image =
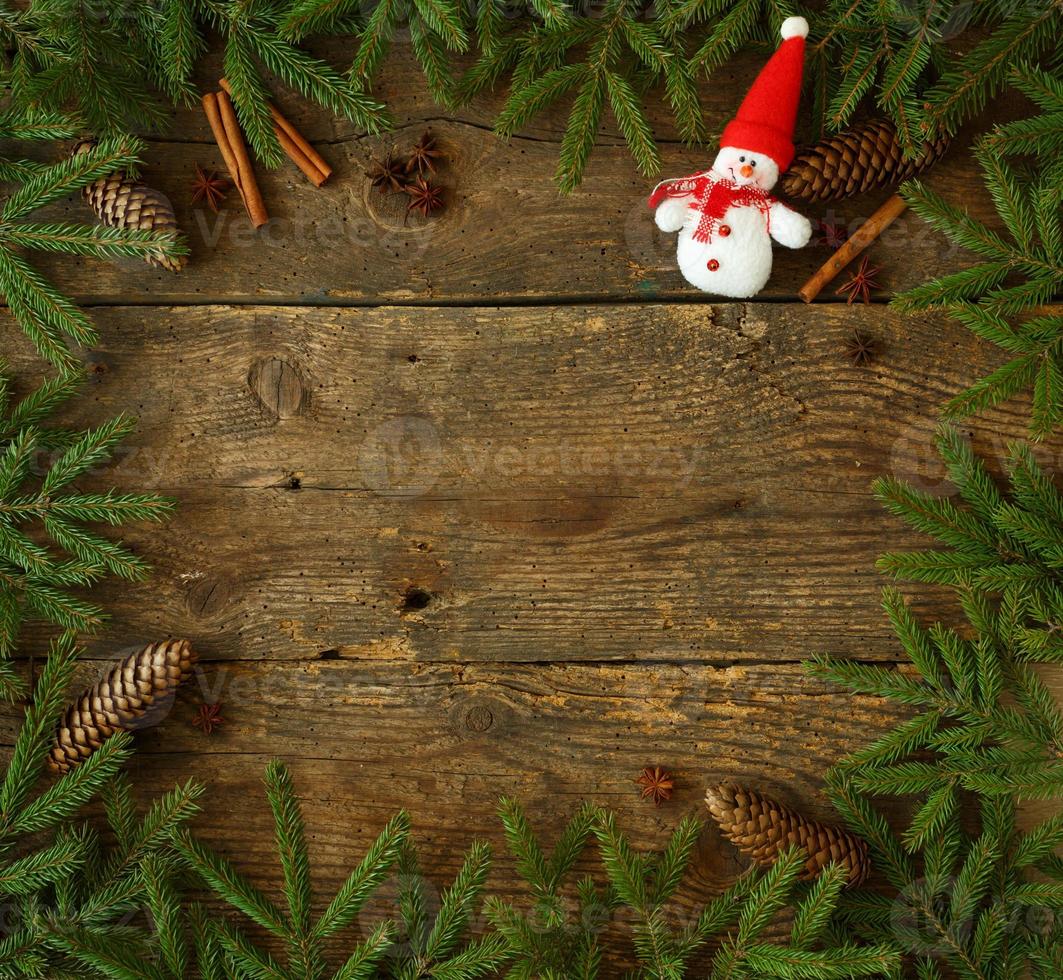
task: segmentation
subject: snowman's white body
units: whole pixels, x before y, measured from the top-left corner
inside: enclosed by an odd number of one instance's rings
[[[755,205],[731,205],[717,225],[708,241],[697,241],[694,236],[702,217],[700,211],[692,207],[693,195],[665,199],[656,209],[655,220],[662,231],[679,232],[677,254],[679,268],[689,283],[706,292],[736,298],[748,298],[759,292],[769,280],[772,264],[772,239],[789,248],[799,248],[808,243],[812,229],[808,220],[779,201],[773,201],[767,214]],[[710,173],[714,177],[757,186],[767,192],[778,179],[778,169],[773,162],[741,148],[725,147],[720,152]],[[754,160],[751,174],[738,173],[739,168],[749,171],[746,160]]]

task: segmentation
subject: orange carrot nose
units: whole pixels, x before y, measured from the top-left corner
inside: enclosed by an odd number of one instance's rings
[[[746,178],[751,177],[754,171],[751,165],[746,164],[741,166],[739,171],[741,175]]]

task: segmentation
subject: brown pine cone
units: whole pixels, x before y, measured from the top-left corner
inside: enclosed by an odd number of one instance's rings
[[[171,234],[176,240],[180,231],[173,209],[168,199],[160,192],[126,175],[124,171],[117,171],[107,176],[100,178],[82,190],[83,198],[101,221],[109,227],[129,228]],[[148,262],[174,272],[180,271],[186,263],[186,256],[169,257],[160,254],[147,260]],[[74,154],[90,149],[95,143],[91,140],[84,140],[75,147]]]
[[[799,879],[810,880],[832,862],[849,868],[849,885],[860,885],[871,870],[867,843],[852,833],[807,818],[783,805],[752,790],[730,784],[721,784],[708,788],[705,804],[729,841],[761,866],[770,866],[786,847],[793,845],[803,848],[808,856]]]
[[[939,159],[948,147],[948,139],[943,137],[925,143],[917,157],[905,160],[893,123],[885,119],[874,119],[847,131],[826,138],[799,153],[780,180],[781,191],[786,197],[812,202],[832,201],[903,181],[921,172]]]
[[[170,708],[177,687],[190,676],[196,656],[187,640],[169,640],[148,645],[119,662],[98,682],[69,705],[57,728],[55,744],[48,759],[48,766],[53,772],[64,773],[85,760],[109,737],[119,730],[131,731],[154,724]]]

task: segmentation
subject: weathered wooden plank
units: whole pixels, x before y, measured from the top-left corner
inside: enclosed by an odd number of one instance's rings
[[[145,768],[184,766],[196,756],[210,761],[279,753],[334,772],[355,768],[358,780],[424,780],[405,795],[397,784],[386,796],[366,797],[367,807],[388,809],[408,796],[434,799],[451,831],[485,832],[463,824],[462,808],[484,809],[502,793],[517,793],[531,801],[561,800],[555,819],[593,788],[595,797],[632,813],[634,826],[652,831],[667,812],[644,807],[631,780],[645,764],[660,762],[676,772],[680,785],[672,805],[680,810],[697,805],[707,777],[744,778],[806,796],[821,815],[824,801],[815,799],[823,770],[858,740],[869,738],[896,716],[877,698],[851,697],[830,685],[805,676],[799,664],[713,666],[705,664],[410,664],[405,661],[329,658],[299,665],[281,662],[241,663],[211,660],[209,647],[167,718],[137,735],[137,756]],[[87,685],[124,649],[96,642],[79,665],[75,688]],[[192,725],[195,707],[203,700],[225,702],[226,724],[209,738]],[[9,743],[20,708],[6,707],[0,723],[0,742]],[[238,773],[219,773],[221,780],[260,778],[257,769],[241,764]],[[312,782],[305,795],[315,798]]]
[[[204,662],[160,726],[139,733],[130,772],[142,800],[194,776],[209,787],[196,832],[278,897],[280,880],[260,775],[269,757],[283,757],[293,771],[307,818],[318,903],[324,905],[389,817],[401,807],[409,809],[431,894],[448,883],[473,839],[491,840],[496,858],[488,888],[502,898],[523,901],[526,896],[500,831],[494,808],[500,795],[516,795],[544,841],[551,844],[582,799],[615,809],[619,824],[639,847],[660,847],[684,813],[698,812],[709,780],[732,779],[758,786],[821,820],[838,820],[823,794],[823,772],[842,755],[870,741],[898,717],[892,708],[875,698],[855,697],[807,677],[793,664],[717,667],[702,664],[548,665],[412,665],[400,662],[330,660],[302,665]],[[732,881],[745,863],[712,826],[706,826],[673,911],[680,921]],[[659,809],[639,799],[634,779],[644,765],[666,765],[678,779],[674,799]],[[226,723],[208,738],[191,725],[197,703],[222,699]],[[364,930],[386,913],[395,882],[388,882],[355,927]],[[619,918],[604,933],[614,963],[623,962],[625,923]],[[0,706],[0,743],[10,744],[19,710]],[[81,662],[77,683],[89,683],[106,662]],[[900,825],[904,804],[884,799],[879,806]],[[603,873],[591,850],[580,863],[579,873]]]
[[[319,902],[324,904],[392,814],[403,806],[410,811],[426,874],[434,890],[446,884],[460,864],[463,849],[479,837],[494,843],[496,860],[489,887],[505,899],[525,895],[494,816],[500,795],[517,795],[549,844],[582,799],[615,808],[619,823],[641,847],[661,847],[683,813],[700,811],[706,781],[734,777],[769,790],[820,818],[832,817],[822,791],[822,773],[839,756],[882,730],[895,716],[875,699],[851,697],[806,677],[794,665],[715,668],[704,665],[421,665],[337,660],[302,665],[206,663],[160,727],[140,733],[130,772],[142,797],[194,776],[209,786],[197,832],[275,893],[279,882],[270,819],[259,779],[270,755],[288,761],[306,806]],[[713,828],[706,828],[675,910],[680,917],[719,892],[745,864]],[[640,799],[633,781],[644,765],[667,765],[679,780],[673,801],[658,809]],[[208,739],[190,724],[199,698],[223,698],[226,724]],[[0,710],[0,741],[12,737],[12,708]],[[606,939],[618,949],[624,924],[615,920]],[[580,868],[600,876],[598,861],[589,851]],[[371,904],[368,918],[384,910],[380,902]],[[81,663],[81,677],[87,679],[92,665]]]
[[[429,661],[661,659],[678,662],[799,660],[821,649],[888,660],[897,649],[879,610],[875,557],[884,550],[927,544],[883,513],[868,492],[873,478],[889,471],[945,492],[942,470],[930,449],[936,406],[996,364],[991,349],[941,317],[904,318],[879,307],[622,305],[521,310],[197,308],[99,310],[104,345],[90,356],[95,372],[90,395],[73,405],[74,419],[91,423],[123,409],[141,416],[140,426],[117,463],[94,478],[99,484],[172,491],[181,507],[169,525],[129,532],[158,569],[149,586],[108,585],[97,593],[115,615],[118,636],[146,639],[160,632],[189,635],[217,659],[312,659],[331,649],[346,657]],[[972,425],[977,445],[998,469],[1008,440],[1022,434],[1027,409],[1015,403]],[[841,347],[854,326],[871,332],[884,350],[870,370],[849,365]],[[32,372],[37,362],[12,331],[17,367]],[[940,613],[942,595],[918,591]],[[1058,461],[1057,439],[1038,451]]]
[[[489,130],[500,99],[493,97],[445,115],[432,105],[406,47],[398,44],[379,89],[392,106],[398,130],[373,139],[292,98],[281,98],[284,108],[319,146],[337,172],[330,185],[316,190],[289,164],[261,179],[273,222],[256,235],[233,193],[219,215],[190,207],[188,190],[196,161],[220,167],[220,158],[199,110],[178,111],[167,139],[152,144],[145,171],[149,181],[169,195],[189,236],[194,258],[185,273],[173,275],[128,262],[110,264],[58,257],[40,257],[41,268],[85,302],[264,302],[363,303],[540,301],[546,299],[630,298],[691,299],[701,296],[684,282],[676,269],[674,236],[657,233],[644,202],[656,179],[639,176],[611,121],[606,122],[583,186],[568,198],[559,198],[552,180],[567,106],[545,115],[507,146]],[[385,197],[372,189],[366,175],[372,157],[412,144],[429,124],[449,157],[440,175],[450,200],[446,212],[430,220],[405,216],[403,195]],[[897,291],[970,264],[970,260],[913,216],[904,215],[872,250],[884,291]],[[929,176],[930,183],[984,219],[994,213],[961,136],[953,153]],[[717,132],[734,111],[761,58],[743,57],[712,84],[699,85],[709,127]],[[799,287],[830,253],[822,246],[796,251],[777,248],[775,273],[762,299],[794,298]],[[705,167],[715,151],[671,143],[667,116],[652,97],[654,123],[664,138],[662,175],[681,175]],[[884,197],[880,193],[834,206],[808,207],[808,216],[850,225],[870,215]],[[54,213],[84,220],[86,209],[76,201]],[[328,52],[342,61],[341,44]],[[208,68],[204,81],[218,77]]]

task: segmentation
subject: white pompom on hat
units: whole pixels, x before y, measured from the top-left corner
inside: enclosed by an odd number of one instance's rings
[[[798,16],[793,16],[784,20],[781,26],[780,31],[782,39],[787,40],[794,37],[806,38],[808,34],[809,28],[808,22],[804,17]]]

